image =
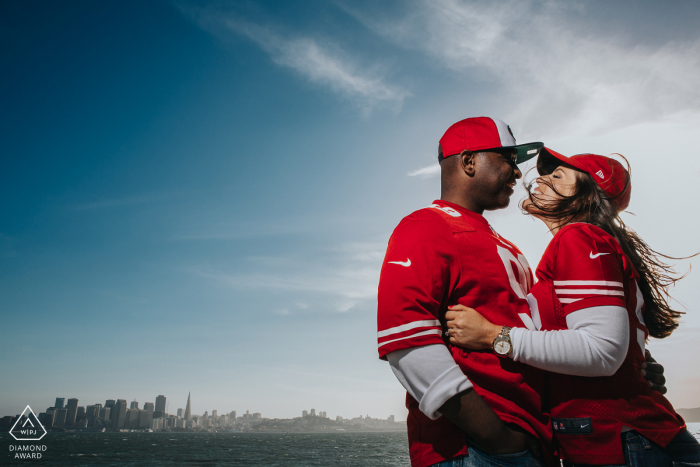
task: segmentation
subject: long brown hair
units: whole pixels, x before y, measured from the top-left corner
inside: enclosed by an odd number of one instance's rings
[[[690,258],[675,258],[656,252],[632,229],[626,225],[620,217],[614,202],[615,198],[606,194],[590,175],[565,164],[561,164],[576,170],[576,184],[573,195],[567,196],[557,191],[550,181],[541,179],[533,180],[526,186],[529,196],[524,201],[529,200],[537,211],[537,216],[553,221],[555,225],[562,226],[571,222],[583,222],[597,226],[615,238],[639,274],[638,285],[643,297],[645,305],[643,315],[650,336],[657,338],[666,338],[678,327],[678,320],[684,312],[672,309],[668,302],[670,301],[669,288],[686,275],[678,277],[672,267],[664,262],[661,258],[670,259],[685,259]],[[543,202],[533,195],[532,189],[535,182],[546,185],[561,197],[554,201]],[[523,208],[523,202],[520,207],[527,214],[531,214]],[[628,177],[627,184],[631,183]]]

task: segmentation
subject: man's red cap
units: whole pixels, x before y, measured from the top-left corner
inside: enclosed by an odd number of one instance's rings
[[[516,163],[520,163],[537,156],[544,145],[540,142],[517,145],[510,127],[504,122],[496,118],[484,117],[467,118],[450,126],[440,140],[438,157],[440,161],[444,158],[458,154],[465,150],[476,152],[490,149],[511,148],[517,151],[517,158]]]
[[[541,176],[551,174],[563,162],[581,171],[588,173],[610,198],[611,202],[617,207],[618,212],[622,211],[628,207],[631,195],[631,182],[628,170],[617,160],[604,156],[592,154],[581,154],[567,157],[548,148],[544,147],[541,151],[537,163],[537,169]]]

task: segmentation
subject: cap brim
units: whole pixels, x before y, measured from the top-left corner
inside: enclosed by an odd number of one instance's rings
[[[538,156],[544,145],[542,142],[534,142],[521,145],[512,146],[517,152],[517,156],[516,163],[519,164],[527,161],[533,158]]]
[[[582,167],[578,162],[551,149],[544,147],[541,151],[537,163],[537,170],[540,175],[547,175],[551,173],[563,163],[565,163],[579,170],[586,172],[585,167]]]

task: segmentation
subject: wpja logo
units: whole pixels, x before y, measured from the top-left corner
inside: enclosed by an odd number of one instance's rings
[[[39,441],[45,436],[47,432],[34,413],[28,405],[12,427],[9,433],[16,441]],[[9,445],[9,451],[15,452],[14,459],[41,459],[43,452],[47,450],[45,445],[29,444],[21,445]]]

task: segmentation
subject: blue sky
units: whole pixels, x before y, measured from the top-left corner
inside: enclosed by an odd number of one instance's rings
[[[108,397],[152,402],[159,393],[169,397],[171,411],[184,405],[191,390],[194,412],[249,410],[273,417],[292,417],[311,407],[336,415],[404,418],[403,391],[385,363],[376,359],[375,305],[378,273],[388,237],[400,218],[439,197],[436,159],[437,141],[451,123],[470,116],[489,115],[507,120],[520,143],[537,139],[566,154],[588,152],[624,154],[632,163],[634,187],[628,222],[657,250],[677,256],[699,252],[696,182],[700,172],[696,144],[700,112],[700,91],[694,79],[700,72],[700,4],[678,1],[673,8],[651,2],[478,2],[416,0],[405,2],[249,2],[106,1],[102,2],[6,2],[0,9],[0,164],[0,415],[19,413],[28,404],[41,411],[57,397],[78,397],[81,404],[103,403]],[[700,349],[700,276],[693,270],[673,293],[689,307],[683,326],[670,339],[650,343],[653,352],[667,367],[671,401],[678,407],[700,407],[700,373],[693,358]],[[524,195],[517,189],[510,210],[486,215],[499,232],[519,245],[534,266],[550,238],[542,226],[518,213],[515,201]]]

